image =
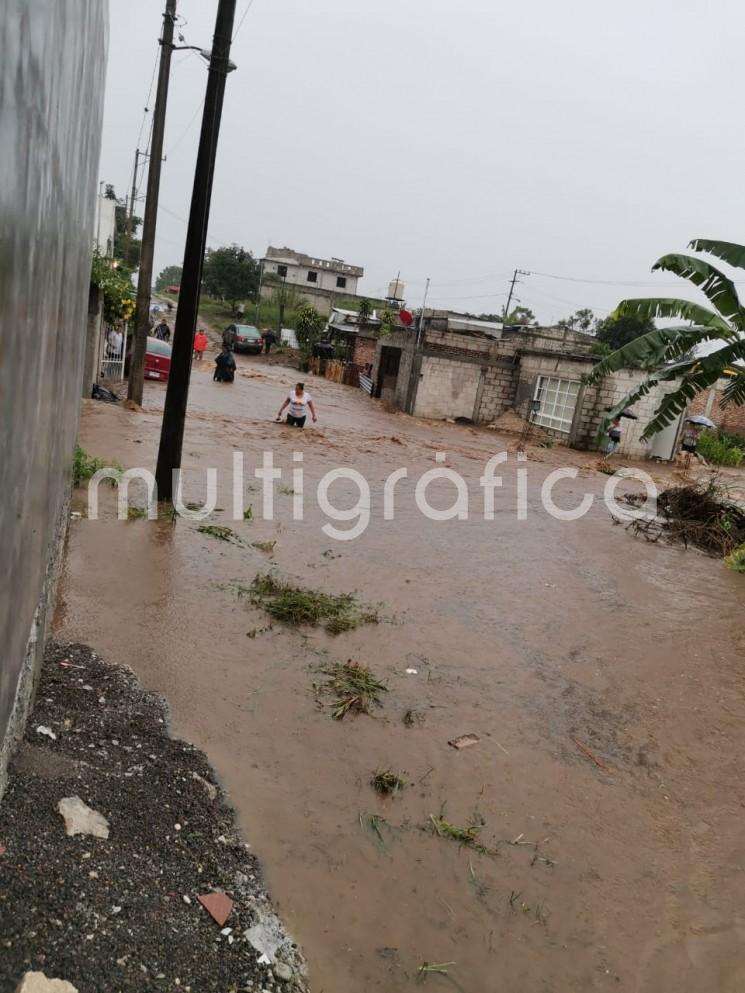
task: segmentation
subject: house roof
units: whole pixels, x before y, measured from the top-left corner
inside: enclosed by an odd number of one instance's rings
[[[268,261],[298,265],[309,268],[327,271],[349,276],[360,277],[364,275],[363,267],[355,266],[344,262],[344,260],[334,258],[327,260],[297,252],[287,247],[277,248],[269,246],[265,256],[261,261]]]

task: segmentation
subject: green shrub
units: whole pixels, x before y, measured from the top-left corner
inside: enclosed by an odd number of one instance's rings
[[[112,468],[116,470],[118,474],[122,472],[122,467],[118,463],[94,457],[90,455],[78,445],[75,449],[73,461],[73,482],[76,486],[91,479],[99,470],[106,468]],[[117,481],[109,478],[108,482],[112,485]]]
[[[724,435],[718,435],[710,431],[704,431],[699,436],[697,450],[709,463],[726,466],[740,466],[745,453],[743,449],[730,443],[728,436]]]
[[[725,563],[731,568],[738,572],[745,573],[745,544],[742,544],[733,550],[729,555],[725,557]]]
[[[735,432],[731,432],[720,430],[718,433],[719,438],[726,441],[731,447],[736,447],[745,451],[745,436]]]

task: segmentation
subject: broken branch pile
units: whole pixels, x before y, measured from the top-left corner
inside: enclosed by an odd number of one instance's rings
[[[707,483],[671,487],[659,494],[657,502],[658,516],[652,519],[631,521],[626,527],[654,542],[662,538],[674,543],[680,543],[687,547],[691,545],[709,554],[722,557],[728,555],[745,542],[745,511],[729,499],[722,487],[713,480]],[[644,502],[645,496],[631,493],[625,500],[632,506],[638,506]]]

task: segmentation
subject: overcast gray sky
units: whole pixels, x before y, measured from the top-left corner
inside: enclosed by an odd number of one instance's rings
[[[504,304],[511,271],[517,266],[535,274],[524,278],[516,295],[546,323],[587,305],[603,316],[627,295],[677,295],[675,276],[648,273],[651,263],[664,252],[683,250],[693,236],[743,241],[745,138],[739,112],[745,90],[744,17],[739,0],[627,0],[622,5],[590,0],[523,0],[519,3],[474,0],[253,0],[232,48],[238,68],[228,79],[210,222],[210,244],[238,242],[260,257],[269,243],[365,266],[362,291],[378,296],[400,269],[411,307],[420,305],[426,276],[432,277],[431,303],[474,312],[495,312]],[[123,195],[127,187],[158,46],[163,0],[111,0],[110,46],[101,176]],[[204,62],[195,54],[177,52],[172,71],[156,254],[157,269],[181,260],[197,144],[206,76]],[[217,0],[178,0],[186,42],[210,48]],[[249,5],[239,0],[236,26]],[[638,287],[591,281],[638,282]]]

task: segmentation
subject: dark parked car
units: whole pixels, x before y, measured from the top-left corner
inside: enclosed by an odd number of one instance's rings
[[[261,354],[263,347],[263,339],[260,332],[255,326],[247,325],[231,325],[225,330],[234,334],[234,342],[233,347],[236,352],[244,352],[254,354]]]

